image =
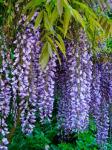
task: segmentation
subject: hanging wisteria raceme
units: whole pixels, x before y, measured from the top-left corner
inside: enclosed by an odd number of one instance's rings
[[[79,79],[77,79],[78,89],[78,102],[76,102],[80,105],[77,108],[77,113],[79,114],[78,118],[77,129],[79,130],[83,130],[87,129],[89,122],[89,104],[91,100],[91,96],[90,92],[92,79],[92,64],[93,66],[91,59],[91,47],[86,36],[86,35],[83,30],[80,30],[79,35],[79,41],[78,48],[77,48],[79,52],[79,56],[78,61],[80,62],[78,62],[79,64],[77,68],[77,72],[79,76]]]
[[[9,78],[10,72],[10,58],[6,43],[5,38],[6,37],[2,34],[0,37],[0,39],[2,43],[0,43],[0,57],[2,61],[2,63],[0,65],[0,133],[2,137],[2,141],[0,143],[0,150],[6,150],[8,149],[7,146],[9,142],[8,143],[7,136],[9,132],[8,130],[7,119],[9,115],[10,110],[11,96],[11,92],[10,77]]]
[[[25,37],[25,38],[23,42],[23,46],[21,42],[21,45],[23,49],[22,54],[22,62],[21,75],[19,79],[19,86],[20,84],[19,91],[19,95],[21,99],[21,102],[19,104],[21,110],[20,114],[21,112],[21,123],[23,132],[25,132],[26,126],[29,125],[27,121],[27,117],[29,109],[29,101],[31,97],[30,93],[30,89],[32,85],[32,83],[31,85],[32,79],[30,82],[30,80],[32,73],[31,63],[32,51],[31,45],[32,45],[30,41],[31,35],[32,37],[31,29],[28,28],[22,36]],[[33,76],[32,77],[33,79]]]
[[[97,121],[97,117],[99,116],[99,111],[100,113],[99,109],[101,102],[101,92],[100,88],[101,82],[100,84],[101,74],[101,67],[99,66],[102,66],[97,63],[95,63],[93,64],[92,73],[92,79],[91,90],[91,94],[90,109],[90,113],[93,114]]]
[[[26,28],[24,25],[25,19],[26,21],[26,16],[23,15],[23,16],[20,22],[19,21],[20,27],[19,26],[20,31],[17,34],[16,40],[13,42],[17,45],[15,51],[15,61],[13,65],[14,70],[13,71],[14,78],[13,80],[14,82],[12,83],[13,87],[14,94],[14,99],[15,113],[20,116],[21,119],[22,129],[26,134],[30,134],[32,131],[36,120],[35,113],[37,109],[37,94],[36,96],[37,90],[36,91],[37,85],[37,81],[38,73],[37,69],[38,69],[37,65],[39,52],[40,51],[40,47],[36,45],[39,40],[40,32],[39,34],[39,29],[37,30],[34,29],[34,22],[35,18],[38,14],[37,11],[31,19],[31,23],[28,23]],[[17,104],[17,97],[18,96],[19,101]],[[15,121],[16,122],[17,122],[16,118]],[[23,29],[23,30],[20,29],[24,28]]]
[[[97,138],[100,143],[105,142],[107,141],[109,128],[109,71],[110,73],[109,68],[109,64],[108,62],[104,62],[102,65],[101,72],[101,97],[102,95],[101,102],[101,107],[100,105],[101,109],[100,107],[101,111],[100,122],[99,127],[97,133],[98,137]]]
[[[101,103],[102,99],[101,92],[101,64],[98,64],[98,62],[93,64],[92,77],[91,91],[91,95],[90,108],[90,113],[93,114],[94,119],[95,118],[97,130],[97,137],[98,143],[100,139],[99,138],[100,129],[101,127],[100,128],[101,121],[100,123],[101,119],[100,121],[101,113]]]
[[[39,29],[37,30],[35,30],[35,32],[29,39],[28,44],[29,42],[28,46],[28,48],[31,43],[31,56],[30,60],[31,59],[29,79],[30,86],[29,89],[29,97],[30,95],[28,105],[28,111],[25,123],[26,130],[25,128],[25,133],[29,134],[32,133],[34,127],[35,121],[36,123],[36,118],[35,114],[37,110],[38,93],[38,88],[37,90],[38,82],[38,78],[39,70],[38,72],[39,64],[39,57],[40,49],[41,51],[39,44],[38,46],[36,45],[39,40],[40,36]]]
[[[63,81],[60,73],[59,76],[59,84],[63,84],[61,85],[60,85],[62,93],[60,98],[59,105],[59,109],[58,116],[62,121],[63,122],[62,124],[64,127],[67,134],[72,131],[83,130],[87,128],[89,121],[89,103],[91,98],[90,95],[90,91],[92,75],[92,63],[90,59],[91,55],[89,54],[88,50],[90,50],[89,44],[87,40],[86,36],[83,30],[80,30],[79,37],[79,41],[74,40],[71,42],[69,44],[68,40],[66,45],[67,49],[67,61],[63,60],[66,61],[62,64],[64,64],[61,70],[64,68],[64,77],[67,80]],[[61,107],[63,108],[61,111]],[[62,79],[63,83],[61,81]]]
[[[58,65],[57,70],[57,79],[56,83],[57,85],[57,89],[56,91],[60,90],[59,91],[60,99],[58,103],[58,116],[57,116],[59,123],[60,127],[64,129],[65,134],[66,134],[70,133],[71,129],[72,128],[67,127],[71,125],[69,121],[68,123],[67,119],[70,117],[69,112],[70,114],[70,109],[71,109],[69,105],[68,106],[70,99],[68,99],[68,93],[67,89],[68,85],[67,86],[68,77],[69,79],[67,68],[68,70],[68,66],[64,56],[62,56],[61,61],[62,62],[61,65]]]
[[[110,72],[109,77],[109,136],[112,140],[112,62],[110,62],[109,65],[109,74]],[[110,57],[111,57],[111,56],[110,55]]]
[[[111,105],[112,102],[112,62],[108,62],[109,64],[109,99]]]
[[[47,67],[43,70],[42,70],[40,65],[39,69],[38,82],[37,89],[38,87],[38,106],[40,115],[40,119],[43,124],[46,118],[47,120],[51,119],[52,115],[54,100],[54,94],[55,78],[56,66],[56,62],[57,58],[55,54],[54,53],[52,57],[49,61]]]
[[[21,31],[20,28],[17,30],[20,30],[17,34],[16,36],[16,40],[14,42],[15,47],[14,54],[14,58],[15,58],[14,62],[12,66],[12,74],[13,76],[12,81],[11,85],[12,83],[13,95],[13,112],[15,127],[16,125],[16,120],[18,115],[19,107],[18,108],[19,102],[19,88],[21,85],[21,77],[24,72],[24,70],[22,68],[22,50],[24,50],[24,47],[22,47],[23,43],[23,42],[26,38],[24,35],[22,38],[22,33],[20,33],[24,31]],[[24,29],[24,26],[23,26],[26,19],[26,16],[23,15],[21,20],[19,21],[19,25],[22,24],[21,26],[21,29]]]
[[[55,81],[56,61],[57,59],[55,53],[49,61],[47,67],[43,71],[39,63],[39,58],[41,53],[40,34],[40,29],[34,29],[34,27],[35,17],[39,14],[36,12],[32,18],[30,23],[27,23],[27,27],[24,26],[24,20],[25,22],[26,18],[24,15],[19,23],[20,24],[20,30],[17,34],[16,40],[14,42],[16,46],[17,44],[15,51],[15,61],[13,67],[14,68],[13,73],[14,76],[12,86],[13,84],[14,101],[15,113],[17,117],[18,113],[21,117],[22,130],[27,134],[33,133],[32,132],[34,127],[34,123],[36,122],[35,112],[36,114],[37,109],[39,109],[40,116],[41,122],[44,122],[45,117],[50,119],[52,116],[53,107],[54,99],[54,88],[55,84],[54,79]],[[17,96],[19,100],[19,101],[18,105],[17,103]],[[23,29],[22,31],[21,29],[22,27]],[[15,122],[17,122],[16,120],[15,118]]]
[[[90,106],[92,110],[91,113],[92,113],[94,117],[96,122],[97,132],[97,141],[99,144],[103,144],[107,141],[109,129],[109,104],[110,96],[109,92],[110,84],[110,72],[111,66],[109,62],[103,62],[102,64],[97,62],[93,66],[93,76],[91,90],[91,99]]]

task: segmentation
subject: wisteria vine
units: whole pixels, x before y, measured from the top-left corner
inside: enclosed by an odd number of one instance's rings
[[[15,129],[20,122],[22,130],[26,135],[32,134],[36,121],[39,120],[43,125],[47,119],[49,122],[52,118],[52,114],[54,105],[55,97],[55,87],[57,87],[60,92],[60,98],[58,102],[58,112],[57,117],[59,126],[64,129],[64,134],[68,135],[74,132],[84,131],[84,130],[88,129],[89,121],[89,113],[93,114],[96,122],[97,130],[97,142],[100,144],[107,141],[110,124],[109,126],[109,107],[112,102],[112,95],[111,91],[112,87],[111,68],[111,62],[95,63],[92,60],[92,48],[89,42],[84,30],[80,29],[78,33],[78,37],[71,40],[65,38],[66,55],[66,59],[60,52],[61,62],[60,66],[56,55],[53,51],[51,59],[50,57],[48,63],[43,71],[39,62],[41,55],[41,51],[43,44],[41,40],[41,27],[34,29],[35,22],[35,18],[39,15],[36,11],[34,15],[30,21],[26,23],[27,19],[26,15],[22,15],[22,17],[18,24],[18,27],[15,39],[13,42],[14,46],[14,59],[12,63],[5,39],[5,35],[1,35],[0,39],[4,39],[3,43],[0,43],[0,55],[1,59],[0,70],[0,131],[2,138],[0,145],[1,150],[7,149],[8,142],[8,134],[10,134],[7,123],[7,119],[10,112],[13,114],[14,124]],[[37,113],[39,113],[39,118],[37,118]]]

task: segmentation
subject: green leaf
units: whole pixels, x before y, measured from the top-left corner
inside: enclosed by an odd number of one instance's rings
[[[48,42],[47,41],[48,51],[51,58],[52,56],[52,48],[50,43]]]
[[[63,23],[64,33],[64,38],[66,36],[69,26],[69,24],[71,16],[70,9],[66,8],[65,7],[64,19]]]
[[[28,10],[33,9],[37,9],[37,6],[41,5],[44,1],[45,3],[45,0],[33,0],[31,1],[27,4],[23,10],[22,14],[23,12],[23,14],[26,13],[27,10],[30,9]]]
[[[36,0],[33,0],[29,2],[25,7],[22,12],[23,14],[26,13],[27,10],[30,9],[34,9],[35,8],[35,4]]]
[[[104,16],[100,16],[99,19],[99,23],[103,29],[105,33],[105,37],[106,36],[112,35],[112,20]]]
[[[53,35],[54,33],[53,27],[50,22],[49,17],[45,11],[44,13],[44,25],[46,29],[47,30],[51,32]]]
[[[63,11],[63,0],[57,0],[57,6],[58,12],[61,18]]]
[[[88,5],[81,2],[75,1],[73,2],[80,6],[80,8],[86,12],[88,12],[86,13],[95,19],[96,18],[97,18],[96,14],[94,13],[92,9],[88,7]]]
[[[99,23],[98,21],[93,18],[89,17],[91,23],[91,27],[93,24],[94,28],[97,28],[103,31],[103,29]]]
[[[33,27],[38,28],[39,26],[39,25],[41,22],[43,18],[43,11],[41,11],[38,15],[35,21],[35,26]]]
[[[5,0],[0,0],[0,3],[3,3],[4,1]]]
[[[62,27],[58,26],[56,26],[57,30],[59,30],[59,31],[62,35],[64,33],[64,29]]]
[[[40,62],[41,67],[43,70],[46,66],[49,60],[49,56],[48,47],[47,43],[45,43],[42,49],[42,51],[39,62]]]
[[[46,38],[51,45],[53,49],[56,49],[54,42],[51,37],[50,38],[47,34],[46,37]]]
[[[69,4],[67,0],[62,1],[64,2],[64,6],[70,8],[72,8]]]
[[[56,40],[55,41],[56,43],[62,53],[63,53],[63,49],[60,43]]]
[[[56,7],[55,7],[51,15],[50,20],[51,24],[53,25],[56,20],[58,17],[58,12]]]
[[[50,43],[52,48],[57,56],[59,62],[61,65],[61,60],[56,47],[54,41],[48,36],[46,36],[47,41]]]
[[[57,39],[58,39],[58,41],[56,40],[56,43],[59,47],[61,51],[64,55],[66,57],[66,48],[65,48],[65,45],[63,40],[62,37],[59,34],[57,34]],[[59,41],[59,42],[58,41]]]
[[[81,24],[84,29],[85,27],[85,21],[84,20],[78,11],[74,9],[72,9],[72,14],[76,21],[77,21]]]
[[[51,2],[45,5],[45,7],[46,11],[49,17],[51,15],[52,11],[52,9],[54,9],[51,3]]]

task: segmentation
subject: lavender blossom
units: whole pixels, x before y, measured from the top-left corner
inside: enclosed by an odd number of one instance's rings
[[[41,122],[44,122],[45,119],[51,119],[52,115],[53,108],[54,98],[54,92],[55,80],[56,64],[56,56],[54,53],[52,57],[49,61],[47,66],[44,71],[43,69],[42,71],[41,67],[41,65],[39,69],[38,82],[38,94],[39,98],[38,100],[38,104],[40,115]]]
[[[97,132],[97,140],[98,144],[103,144],[107,141],[109,128],[109,77],[110,75],[109,70],[110,66],[109,63],[105,62],[101,63],[103,64],[97,63],[96,62],[93,66],[93,77],[91,91],[91,101],[90,103],[92,111],[90,112],[92,113],[94,117],[96,122]]]
[[[37,63],[39,55],[40,47],[37,47],[36,45],[39,40],[40,32],[39,34],[39,29],[35,30],[33,24],[29,22],[27,25],[27,28],[24,24],[25,20],[26,20],[26,16],[23,15],[21,20],[19,22],[19,31],[17,34],[16,40],[14,42],[16,47],[14,53],[15,51],[15,61],[13,65],[13,80],[12,84],[13,88],[13,95],[14,93],[13,99],[15,116],[15,124],[16,122],[17,115],[20,115],[21,122],[22,126],[22,129],[24,133],[29,134],[32,132],[34,125],[34,124],[36,121],[35,113],[37,110],[37,84],[36,86],[37,82],[38,72],[36,72],[38,68],[36,63]],[[37,11],[34,15],[34,16],[31,21],[34,21],[35,17],[38,15]],[[17,97],[19,98],[19,102],[17,102]]]
[[[109,64],[107,63],[103,63],[101,67],[101,86],[100,84],[101,90],[101,101],[100,108],[99,123],[97,125],[97,140],[99,144],[105,143],[107,141],[109,128]]]
[[[8,128],[7,122],[6,122],[9,115],[10,110],[10,106],[11,92],[11,88],[9,75],[10,73],[9,69],[10,65],[10,60],[8,60],[8,54],[9,56],[7,49],[7,44],[5,40],[5,36],[3,35],[1,35],[1,41],[3,41],[0,46],[1,46],[1,50],[0,53],[2,61],[2,63],[0,67],[0,128],[1,132],[0,130],[2,137],[3,137],[1,142],[0,145],[0,149],[7,149],[8,141],[6,137],[8,134],[9,133]]]
[[[40,113],[41,122],[43,122],[45,118],[51,118],[52,114],[54,98],[54,86],[55,84],[54,79],[55,77],[56,57],[54,53],[53,56],[49,61],[48,65],[44,71],[42,70],[40,65],[39,64],[39,59],[41,51],[41,44],[40,46],[38,45],[37,47],[37,42],[39,45],[40,41],[40,29],[34,29],[34,25],[35,19],[38,14],[36,11],[34,15],[31,19],[31,22],[27,23],[27,27],[24,26],[24,22],[26,18],[24,15],[19,23],[20,25],[20,30],[21,28],[21,23],[23,28],[20,33],[18,31],[17,38],[14,43],[17,45],[15,51],[15,59],[13,75],[14,75],[13,84],[12,82],[13,88],[14,98],[16,98],[19,96],[20,100],[19,104],[17,104],[16,99],[14,99],[15,113],[18,115],[16,111],[19,109],[20,111],[21,120],[22,126],[22,130],[27,134],[28,134],[32,133],[34,126],[35,121],[36,123],[36,118],[35,114],[38,108]]]
[[[92,63],[90,59],[91,56],[88,51],[90,49],[89,44],[85,35],[84,31],[81,30],[79,36],[79,41],[77,41],[77,39],[70,42],[67,41],[66,48],[67,46],[67,61],[64,60],[61,67],[60,68],[64,69],[64,75],[63,74],[59,74],[60,81],[59,81],[61,89],[62,92],[59,103],[59,107],[58,118],[60,118],[62,120],[62,124],[65,130],[65,133],[69,134],[68,133],[79,130],[83,130],[87,128],[89,121],[89,103],[91,98],[90,95],[90,90],[92,75]],[[63,82],[63,79],[62,81],[63,75],[65,79]],[[62,111],[61,109],[62,107]]]

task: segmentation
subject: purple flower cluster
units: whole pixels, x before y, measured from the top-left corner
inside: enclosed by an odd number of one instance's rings
[[[97,139],[98,143],[101,143],[101,145],[104,141],[105,143],[108,137],[109,125],[109,65],[110,67],[109,63],[105,62],[107,63],[103,63],[101,67],[101,82],[100,86],[101,90],[101,102],[99,112],[100,110],[99,121],[98,125],[97,130],[98,128],[97,133]]]
[[[54,94],[55,80],[56,64],[56,59],[57,59],[55,54],[53,54],[53,55],[49,62],[48,63],[47,67],[43,70],[41,70],[41,65],[39,68],[38,83],[37,87],[38,89],[38,107],[39,109],[41,122],[45,123],[44,122],[44,120],[47,119],[49,120],[52,116],[53,107],[54,99]]]
[[[3,43],[0,43],[1,44],[0,47],[1,51],[0,49],[0,55],[2,60],[2,64],[0,64],[0,133],[2,137],[2,140],[0,144],[0,149],[3,150],[7,150],[7,146],[9,142],[8,141],[6,136],[7,136],[9,132],[8,130],[7,119],[9,115],[10,110],[10,106],[11,92],[11,88],[9,75],[10,73],[9,68],[10,64],[10,60],[8,60],[9,55],[7,49],[5,38],[5,36],[3,35],[1,35],[0,38],[1,41],[3,41]]]
[[[112,103],[112,63],[111,62],[109,63],[108,61],[109,65],[109,99],[111,105]]]
[[[91,95],[90,108],[90,112],[95,115],[93,116],[97,118],[99,115],[99,109],[101,102],[101,92],[100,88],[101,80],[100,82],[101,76],[101,69],[99,68],[101,68],[99,64],[98,63],[94,63],[93,65],[92,74],[92,78],[91,91]]]
[[[80,63],[77,69],[77,74],[78,72],[80,82],[78,81],[77,80],[78,88],[78,101],[79,107],[76,108],[79,109],[80,107],[79,113],[77,127],[79,130],[83,130],[87,128],[88,127],[89,119],[89,104],[91,100],[91,95],[90,90],[91,92],[92,73],[92,64],[93,66],[91,59],[91,48],[89,42],[88,44],[88,40],[83,30],[81,30],[79,34],[78,50],[79,56],[77,61],[80,61],[77,63],[81,62]]]
[[[109,67],[110,65],[109,70],[110,73],[109,78],[109,137],[112,138],[112,62],[110,62],[110,63]]]
[[[101,97],[102,99],[101,94],[101,65],[97,64],[99,63],[94,63],[93,66],[92,77],[91,92],[91,96],[90,109],[90,113],[93,114],[94,117],[96,122],[97,130],[97,135],[98,143],[100,139],[99,138],[100,129],[99,131],[100,125],[100,120],[101,112],[100,108],[101,104]]]
[[[19,111],[22,127],[22,129],[24,133],[28,134],[32,133],[36,120],[36,116],[35,115],[37,110],[39,110],[41,122],[43,122],[45,118],[49,118],[50,119],[52,115],[54,99],[54,87],[55,83],[54,81],[55,77],[56,65],[56,57],[55,53],[49,61],[47,66],[43,71],[39,63],[39,59],[41,54],[41,50],[42,44],[40,41],[40,28],[36,29],[34,29],[34,25],[35,19],[38,14],[37,11],[32,18],[30,23],[27,23],[27,27],[23,25],[27,17],[23,15],[22,19],[19,22],[19,30],[17,34],[16,39],[14,42],[16,48],[15,49],[15,61],[13,65],[13,80],[12,84],[13,92],[13,103],[15,119],[15,124],[17,121],[17,116]]]
[[[91,47],[84,30],[80,29],[78,34],[78,38],[71,40],[65,40],[66,52],[66,58],[60,54],[62,63],[57,68],[57,58],[55,53],[52,54],[52,58],[49,58],[49,61],[45,69],[43,71],[39,63],[39,60],[41,56],[41,49],[43,44],[40,39],[41,33],[41,28],[35,29],[34,27],[35,19],[38,15],[38,12],[35,12],[34,16],[32,17],[30,22],[28,22],[26,26],[25,23],[27,18],[24,14],[18,24],[18,30],[14,44],[15,48],[14,53],[14,61],[11,67],[10,65],[10,61],[8,52],[6,50],[7,48],[3,40],[4,45],[0,43],[0,55],[2,59],[2,64],[0,64],[0,133],[2,134],[3,138],[0,145],[0,150],[5,149],[7,150],[8,141],[6,137],[9,132],[7,124],[7,118],[11,110],[12,115],[13,113],[15,127],[17,126],[18,118],[21,122],[22,130],[25,134],[31,134],[35,126],[36,120],[36,112],[39,111],[40,118],[40,122],[43,123],[46,119],[51,120],[52,116],[54,100],[54,93],[56,85],[58,89],[56,90],[60,92],[60,99],[58,103],[58,114],[57,118],[60,125],[64,130],[64,133],[67,135],[73,132],[82,131],[88,128],[89,120],[89,113],[92,113],[95,119],[97,128],[97,140],[100,145],[108,139],[109,123],[109,106],[112,102],[112,77],[111,69],[112,71],[111,63],[107,62],[101,63],[103,64],[95,63],[93,65],[91,58]],[[9,79],[10,70],[11,68],[13,77]],[[0,38],[0,40],[5,38],[0,36]],[[19,9],[17,4],[17,6],[17,12]],[[12,101],[10,100],[12,97]]]
[[[24,25],[24,21],[26,20],[26,16],[23,16],[20,22],[19,21],[20,27],[19,26],[20,31],[17,34],[16,41],[15,39],[14,43],[16,47],[15,51],[15,61],[13,65],[13,80],[12,84],[14,97],[13,95],[13,101],[15,109],[14,110],[16,118],[15,119],[15,123],[16,121],[17,115],[19,115],[20,115],[23,133],[24,131],[26,134],[30,134],[32,131],[34,127],[34,123],[36,122],[36,118],[35,113],[37,109],[37,82],[38,72],[35,71],[39,68],[37,66],[38,56],[40,51],[40,47],[39,46],[37,47],[36,45],[39,40],[40,32],[38,28],[38,30],[34,30],[34,26],[33,23],[29,23],[26,28]],[[37,15],[37,12],[33,15],[32,22],[38,14]],[[19,102],[17,102],[17,97],[19,100]]]
[[[73,40],[72,42],[68,42],[68,40],[66,44],[67,50],[67,61],[65,60],[63,60],[62,65],[60,68],[59,77],[59,82],[61,90],[61,94],[59,103],[58,116],[58,117],[62,123],[63,128],[64,126],[65,132],[67,134],[72,131],[73,132],[74,131],[83,130],[87,128],[89,121],[89,103],[91,98],[90,95],[90,91],[92,76],[92,63],[90,59],[91,55],[89,53],[90,47],[85,34],[83,30],[80,30],[79,36],[79,40]]]
[[[71,130],[71,126],[70,128],[67,126],[71,125],[70,122],[67,121],[68,117],[69,119],[70,113],[70,99],[68,99],[68,93],[67,89],[68,85],[67,86],[68,76],[68,71],[67,73],[68,66],[66,61],[64,57],[65,56],[62,56],[62,60],[61,60],[62,62],[60,66],[58,66],[57,71],[57,88],[56,93],[59,90],[60,99],[58,103],[58,116],[57,116],[59,124],[64,130],[67,135]]]
[[[108,137],[109,127],[109,100],[110,96],[109,92],[110,72],[110,63],[108,62],[103,62],[102,64],[100,63],[95,63],[93,66],[93,72],[92,74],[93,76],[91,90],[91,101],[90,103],[92,111],[91,109],[91,111],[94,117],[96,122],[97,132],[97,142],[100,144],[102,144],[106,142]]]

